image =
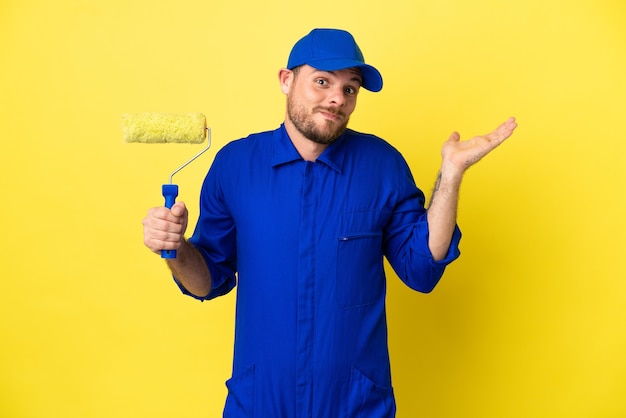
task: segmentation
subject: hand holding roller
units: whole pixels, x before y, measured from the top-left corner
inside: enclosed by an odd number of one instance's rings
[[[165,207],[171,209],[175,202],[178,194],[178,186],[173,183],[173,176],[197,158],[211,146],[211,129],[207,126],[205,116],[200,113],[177,114],[165,113],[138,113],[136,114],[123,114],[122,119],[123,140],[129,143],[183,143],[200,144],[207,138],[207,145],[198,153],[171,173],[168,184],[163,184],[162,193],[165,199]],[[176,250],[161,250],[161,258],[176,258]]]

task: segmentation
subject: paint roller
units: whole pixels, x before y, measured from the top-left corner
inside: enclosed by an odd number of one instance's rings
[[[206,122],[206,117],[201,113],[174,114],[170,113],[131,113],[122,115],[122,128],[124,142],[153,144],[158,143],[177,143],[200,144],[207,140],[207,145],[194,156],[171,173],[168,184],[162,184],[162,193],[165,200],[165,207],[170,208],[174,205],[178,192],[178,185],[173,184],[173,176],[209,149],[211,142],[211,131]],[[176,258],[176,250],[161,250],[161,258]]]

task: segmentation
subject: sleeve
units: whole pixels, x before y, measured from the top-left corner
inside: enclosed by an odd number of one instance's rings
[[[200,196],[200,213],[194,232],[189,242],[197,248],[206,262],[212,278],[212,289],[208,295],[201,297],[194,295],[185,289],[175,277],[174,279],[183,293],[202,301],[225,295],[235,287],[237,266],[236,249],[236,232],[233,218],[229,211],[224,199],[225,185],[222,179],[227,176],[221,155],[219,151],[203,183]]]
[[[425,197],[422,191],[417,188],[406,162],[402,158],[396,185],[397,199],[385,231],[385,255],[395,272],[404,283],[411,288],[420,292],[429,293],[434,289],[449,264],[460,256],[459,244],[461,237],[461,231],[456,224],[447,256],[443,260],[435,261],[428,246],[429,233],[426,210],[424,206]]]

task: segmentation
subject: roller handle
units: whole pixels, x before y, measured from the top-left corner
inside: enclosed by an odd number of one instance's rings
[[[178,195],[178,186],[175,184],[162,184],[162,193],[165,200],[165,207],[171,209],[175,202]],[[177,253],[176,250],[161,250],[161,257],[167,259],[173,259],[177,257]]]

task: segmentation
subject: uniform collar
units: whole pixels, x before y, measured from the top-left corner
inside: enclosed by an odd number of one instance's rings
[[[281,124],[280,128],[275,131],[273,135],[273,145],[272,166],[274,167],[302,159],[289,137],[284,124]],[[326,149],[318,158],[315,162],[321,162],[340,173],[342,170],[345,152],[345,138],[350,130],[346,130],[338,139],[329,146]]]

